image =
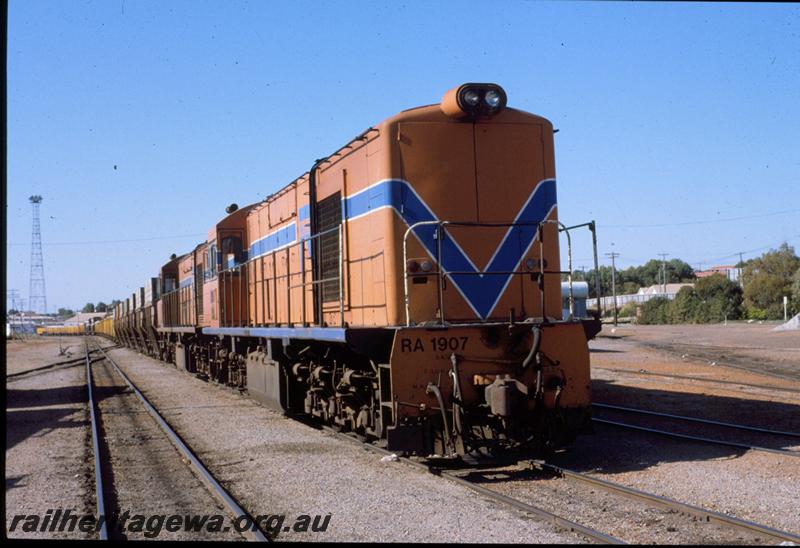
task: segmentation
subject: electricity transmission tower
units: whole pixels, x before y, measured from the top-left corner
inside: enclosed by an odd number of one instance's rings
[[[8,289],[7,292],[7,299],[6,310],[15,310],[19,312],[23,307],[22,300],[20,296],[19,291],[15,289]]]
[[[42,196],[38,195],[33,195],[28,199],[32,205],[32,232],[31,255],[31,263],[29,285],[29,308],[35,312],[46,313],[47,309],[45,283],[39,214],[39,207],[42,201]]]

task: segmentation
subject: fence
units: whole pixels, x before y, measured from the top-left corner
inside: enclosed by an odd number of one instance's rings
[[[638,294],[620,295],[616,296],[616,305],[618,309],[630,302],[634,302],[642,304],[654,298],[665,298],[671,301],[675,299],[676,293],[656,293],[652,294]],[[602,309],[612,309],[614,305],[614,296],[606,296],[601,299]],[[590,298],[586,301],[588,309],[597,310],[597,298]]]

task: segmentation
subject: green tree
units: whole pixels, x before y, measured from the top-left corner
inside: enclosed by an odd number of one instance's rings
[[[95,307],[95,312],[107,312],[108,310],[108,305],[101,301],[100,300]]]
[[[641,286],[637,283],[633,281],[624,281],[620,288],[618,287],[619,294],[634,294],[638,291]]]
[[[793,248],[784,242],[777,250],[770,250],[759,257],[746,262],[743,269],[742,275],[744,283],[744,297],[749,317],[755,317],[762,316],[767,319],[783,319],[783,296],[791,297],[793,284],[793,277],[800,266],[800,259],[796,255]],[[793,301],[792,311],[796,311],[797,303]]]
[[[599,279],[601,292],[604,296],[608,296],[612,294],[612,285],[611,266],[599,266]],[[593,269],[586,272],[585,280],[589,283],[589,297],[593,298],[597,297],[595,289],[598,276],[595,270]]]
[[[630,301],[623,305],[620,309],[618,313],[618,317],[635,317],[638,305],[637,301]]]
[[[668,314],[670,323],[693,323],[697,315],[697,311],[701,303],[700,299],[693,287],[682,287],[676,295],[674,301],[670,304]]]
[[[57,316],[65,318],[68,317],[72,316],[75,314],[74,310],[66,308],[59,308],[57,314]]]
[[[742,314],[742,289],[738,284],[729,280],[726,276],[716,274],[698,280],[693,287],[683,287],[669,306],[669,318],[671,323],[704,323],[721,322],[727,320],[739,319]]]
[[[616,275],[617,295],[636,293],[641,287],[647,287],[661,283],[662,279],[662,261],[653,258],[643,265],[629,267],[625,269],[617,269]],[[694,272],[689,264],[679,259],[672,259],[664,264],[666,275],[667,283],[693,282],[695,277]],[[611,266],[602,266],[599,268],[601,290],[604,296],[610,296],[612,292]],[[575,271],[573,275],[575,280],[586,280],[589,284],[590,299],[596,297],[595,286],[596,273],[593,269],[584,274],[580,271]]]
[[[641,310],[641,314],[637,321],[638,323],[645,324],[664,324],[669,323],[669,312],[670,302],[668,299],[661,297],[657,297],[649,300],[642,305]]]
[[[91,313],[95,312],[95,307],[93,303],[88,303],[83,307],[82,312],[85,313]]]
[[[793,314],[800,313],[800,268],[795,273],[793,277],[792,288],[792,292],[791,303]]]

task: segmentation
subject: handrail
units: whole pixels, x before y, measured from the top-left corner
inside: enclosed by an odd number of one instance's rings
[[[587,227],[592,234],[593,255],[595,278],[595,289],[596,297],[598,300],[598,312],[602,317],[602,305],[600,304],[601,294],[601,289],[599,273],[599,268],[597,248],[597,243],[596,224],[594,220],[588,222],[582,223],[568,227],[559,228],[560,231],[565,231],[569,236],[569,231],[573,229]]]
[[[286,280],[286,324],[293,325],[291,300],[292,289],[303,288],[301,296],[301,320],[303,325],[307,325],[306,318],[306,288],[313,288],[326,283],[337,282],[339,290],[338,308],[340,326],[345,327],[344,265],[344,222],[336,226],[284,245],[230,267],[218,271],[220,280],[224,280],[226,276],[231,276],[235,273],[241,274],[244,269],[249,269],[251,264],[255,265],[259,259],[262,263],[262,283],[269,281],[273,283],[273,294],[277,298],[278,285],[278,280]],[[313,246],[307,244],[326,235],[336,232],[338,236],[338,271],[336,275],[307,281],[309,271],[306,267],[306,250],[313,252]],[[291,272],[290,249],[300,247],[300,267],[299,272]],[[271,278],[264,278],[263,261],[267,255],[272,255],[273,263],[273,271]],[[285,265],[286,273],[278,275],[276,270],[279,252],[286,252]],[[221,307],[223,324],[227,319],[223,317],[227,312],[224,301]],[[301,282],[292,285],[292,276],[301,276]],[[273,316],[277,324],[278,309],[275,297],[275,308]],[[266,303],[262,303],[264,307],[264,319],[266,322]],[[240,310],[239,321],[246,320]],[[240,291],[240,309],[242,307],[243,298]],[[262,294],[267,291],[262,286]],[[226,298],[223,291],[221,297]],[[266,297],[261,300],[266,301]]]
[[[420,221],[409,226],[403,235],[403,280],[405,313],[407,326],[411,325],[408,261],[408,236],[418,228],[424,226],[436,226],[436,273],[420,273],[414,275],[427,277],[436,275],[438,287],[439,324],[445,325],[443,283],[446,277],[451,277],[455,275],[527,275],[534,274],[539,276],[541,296],[542,315],[544,319],[544,292],[543,275],[548,274],[566,274],[569,286],[569,315],[568,320],[574,320],[575,304],[572,270],[572,247],[570,230],[584,226],[589,226],[593,234],[593,240],[595,260],[595,271],[597,271],[597,258],[595,226],[593,222],[567,227],[561,221],[548,219],[537,222],[489,222],[485,223],[473,222],[445,221]],[[536,238],[540,245],[539,271],[535,273],[515,270],[490,272],[448,271],[444,269],[441,259],[441,244],[443,235],[446,235],[448,226],[477,227],[500,227],[537,226]],[[544,255],[542,229],[545,224],[555,224],[560,232],[565,232],[567,237],[568,271],[556,271],[546,270],[544,266]]]

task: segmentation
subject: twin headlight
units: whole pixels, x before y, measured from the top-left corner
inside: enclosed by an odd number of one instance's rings
[[[507,97],[504,90],[499,85],[488,83],[483,84],[477,83],[468,83],[448,91],[443,98],[441,105],[443,112],[450,116],[458,117],[471,116],[491,116],[506,107]]]

